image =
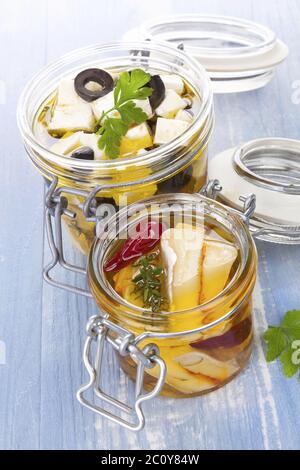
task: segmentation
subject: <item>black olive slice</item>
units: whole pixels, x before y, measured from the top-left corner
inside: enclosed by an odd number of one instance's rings
[[[95,68],[90,68],[92,69],[87,69],[79,73],[76,77],[74,83],[75,89],[78,95],[87,102],[91,102],[99,98],[104,96],[113,90],[114,85],[114,81],[111,75],[105,71],[101,69]],[[98,90],[90,90],[85,86],[91,82],[95,82],[102,87]]]
[[[74,151],[71,155],[72,158],[74,158],[86,160],[94,160],[94,151],[92,148],[85,146],[86,147],[82,147]]]
[[[162,80],[159,75],[153,75],[147,85],[153,89],[153,91],[149,99],[152,109],[153,110],[155,110],[161,103],[165,97],[165,86]]]
[[[193,169],[191,165],[184,170],[178,173],[172,177],[166,180],[161,182],[157,185],[160,193],[169,193],[179,191],[184,187],[191,181],[193,174]]]

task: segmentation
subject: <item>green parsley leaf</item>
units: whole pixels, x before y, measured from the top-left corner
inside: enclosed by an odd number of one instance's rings
[[[111,159],[116,159],[119,155],[119,149],[121,142],[122,136],[126,134],[127,130],[127,127],[125,123],[123,123],[121,119],[110,118],[105,120],[100,132],[101,135],[98,141],[98,147],[103,150],[109,155]]]
[[[289,378],[293,376],[297,373],[299,367],[298,365],[293,363],[292,359],[294,351],[291,346],[287,347],[280,356],[280,362],[281,362],[284,375]]]
[[[287,312],[281,324],[282,327],[287,335],[292,339],[300,339],[300,312],[296,310],[292,310]]]
[[[97,132],[99,136],[98,145],[100,149],[104,150],[108,157],[115,160],[119,155],[119,150],[122,138],[127,132],[131,125],[144,123],[147,119],[147,114],[140,108],[136,104],[133,100],[137,99],[141,100],[145,99],[151,95],[153,91],[151,87],[144,86],[151,80],[151,75],[140,69],[135,69],[129,72],[125,71],[120,74],[118,81],[114,90],[114,107],[103,114],[99,120],[98,125],[100,126]],[[110,117],[109,115],[112,111],[116,111],[119,117]]]
[[[124,124],[128,126],[132,124],[132,123],[139,124],[144,123],[147,119],[147,114],[132,101],[127,101],[118,108],[121,118]]]
[[[145,99],[151,95],[152,91],[151,87],[144,87],[151,80],[151,75],[145,72],[141,69],[135,69],[129,72],[122,72],[120,76],[114,91],[114,101],[116,106],[118,106],[129,100],[140,99]]]
[[[265,342],[267,343],[267,347],[266,358],[268,362],[271,362],[278,358],[285,348],[287,342],[286,337],[281,328],[275,327],[269,327],[269,329],[265,332],[264,337]]]
[[[267,345],[266,358],[269,363],[279,358],[282,365],[282,371],[286,377],[291,377],[295,375],[300,368],[300,351],[299,353],[300,345],[300,310],[293,310],[286,313],[279,327],[270,326],[263,336]]]

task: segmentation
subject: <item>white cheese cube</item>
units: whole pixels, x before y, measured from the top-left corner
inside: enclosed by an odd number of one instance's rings
[[[57,97],[49,124],[48,125],[48,129],[50,132],[54,132],[58,134],[62,134],[69,131],[92,131],[94,127],[95,123],[92,111],[91,104],[83,100],[76,92],[74,86],[74,80],[72,79],[65,78],[60,81],[57,92]]]
[[[175,118],[176,119],[190,123],[193,121],[193,116],[189,111],[185,110],[179,110],[176,115]]]
[[[77,132],[67,137],[59,139],[51,148],[51,151],[60,155],[64,156],[72,152],[77,148],[81,146],[81,136],[84,132]]]
[[[107,112],[110,109],[114,107],[114,92],[112,89],[112,91],[92,102],[92,108],[95,116],[97,120],[99,120],[103,113]]]
[[[184,132],[188,128],[190,124],[187,122],[176,119],[172,119],[158,118],[157,121],[155,135],[154,140],[154,144],[164,144],[169,142],[173,140]]]
[[[175,91],[176,93],[181,94],[184,92],[184,82],[180,76],[173,74],[161,74],[160,77],[162,80],[164,84],[166,89],[171,89]]]
[[[148,118],[151,118],[153,115],[152,106],[151,108],[150,102],[148,98],[144,99],[146,100],[132,100],[135,102],[136,106],[140,108],[146,113]]]
[[[181,98],[175,91],[170,89],[171,90],[166,90],[165,98],[164,99],[160,105],[156,108],[156,114],[163,117],[173,117],[180,109],[184,109],[187,105],[187,104],[184,99]]]
[[[94,160],[99,160],[103,159],[104,155],[104,154],[103,150],[99,149],[98,144],[99,136],[95,134],[90,134],[82,133],[81,139],[81,144],[82,146],[86,146],[92,148],[94,152]]]
[[[74,79],[64,78],[60,80],[60,81],[57,92],[57,98],[56,105],[59,106],[70,106],[78,104],[80,102],[86,103],[77,93],[74,86]]]
[[[128,139],[134,140],[143,139],[150,136],[151,138],[151,134],[148,126],[146,123],[142,123],[142,124],[135,126],[129,129],[125,136]]]
[[[104,157],[104,152],[100,149],[99,149],[97,144],[99,137],[95,134],[90,134],[82,132],[77,132],[67,137],[59,139],[51,148],[52,151],[60,155],[65,156],[70,156],[77,149],[81,147],[85,147],[86,146],[92,148],[94,152],[94,156],[95,160],[100,160]]]
[[[65,106],[66,105],[56,105],[52,116],[50,121],[48,125],[48,130],[57,134],[61,135],[69,131],[93,131],[95,124],[95,122],[91,107],[88,103],[82,102],[78,102],[77,104]]]

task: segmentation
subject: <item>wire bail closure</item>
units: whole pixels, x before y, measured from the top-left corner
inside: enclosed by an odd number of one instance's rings
[[[278,244],[280,242],[280,238],[284,235],[289,237],[290,241],[294,240],[298,244],[299,236],[295,228],[291,227],[287,228],[274,226],[274,224],[270,227],[255,225],[253,223],[257,217],[255,213],[256,209],[256,195],[251,192],[248,196],[243,195],[239,196],[239,199],[243,204],[242,210],[232,207],[228,207],[230,211],[235,213],[248,225],[252,235],[256,239],[260,239],[264,240],[266,236],[269,237],[277,237]],[[228,202],[222,194],[222,187],[218,179],[211,179],[202,189],[200,193],[201,194],[206,197],[215,200],[219,200],[222,204],[227,206]]]
[[[62,227],[62,222],[61,218],[63,214],[73,220],[77,215],[68,209],[68,199],[61,194],[66,193],[79,195],[83,196],[82,191],[73,190],[69,188],[57,187],[58,180],[55,176],[45,196],[45,222],[48,241],[52,256],[52,260],[43,268],[43,277],[46,282],[55,287],[61,288],[68,291],[88,297],[92,297],[91,293],[85,289],[67,284],[56,279],[51,275],[51,271],[58,265],[69,271],[86,276],[86,269],[72,264],[66,261],[64,254]]]
[[[86,276],[87,272],[85,268],[70,263],[65,259],[63,242],[62,215],[63,215],[75,220],[76,214],[68,209],[68,199],[62,194],[68,194],[78,196],[83,198],[84,202],[79,206],[87,222],[96,222],[101,220],[101,217],[97,216],[97,210],[96,197],[103,189],[108,190],[135,185],[136,183],[107,184],[102,186],[98,186],[90,192],[66,187],[58,186],[58,178],[54,177],[45,196],[45,222],[48,241],[52,256],[52,260],[43,268],[43,276],[46,282],[53,286],[66,290],[70,292],[92,298],[90,291],[73,285],[67,284],[58,280],[51,276],[51,271],[59,264],[63,269]]]
[[[165,382],[166,374],[166,366],[164,361],[159,355],[159,348],[154,344],[150,343],[139,349],[138,344],[142,338],[136,337],[127,330],[109,321],[106,316],[97,315],[90,318],[87,328],[87,338],[85,342],[83,353],[83,361],[89,376],[89,382],[81,386],[76,395],[79,402],[88,409],[132,431],[138,432],[145,426],[145,417],[141,407],[144,402],[156,397],[160,392]],[[126,357],[130,356],[137,365],[137,370],[135,388],[135,400],[133,406],[130,406],[109,395],[103,391],[101,382],[103,366],[103,357],[104,347],[106,343],[111,345],[122,357]],[[158,380],[151,392],[144,393],[143,389],[145,369],[154,368],[152,367],[159,366]],[[96,402],[101,400],[120,412],[119,415],[113,412],[107,410]],[[87,400],[86,394],[89,390],[93,391],[93,400]],[[122,417],[122,413],[128,415],[127,419]],[[93,346],[96,342],[95,352],[93,355]]]
[[[252,193],[246,196],[242,194],[239,199],[243,204],[243,209],[244,210],[240,211],[230,207],[230,210],[238,215],[242,219],[244,223],[248,226],[250,225],[250,220],[254,213],[256,208],[256,197],[254,193]],[[208,181],[208,183],[204,186],[200,192],[200,194],[210,199],[215,200],[219,197],[218,196],[222,191],[222,187],[218,179],[213,179]]]

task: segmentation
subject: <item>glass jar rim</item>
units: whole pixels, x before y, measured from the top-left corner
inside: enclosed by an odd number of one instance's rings
[[[250,141],[237,148],[233,155],[233,166],[236,172],[244,178],[246,178],[252,183],[267,189],[291,194],[300,195],[300,142],[294,139],[282,138],[263,138]]]
[[[92,45],[74,50],[64,55],[59,59],[49,64],[36,74],[29,82],[24,89],[19,100],[17,112],[17,119],[18,125],[27,148],[46,157],[49,162],[74,169],[83,170],[114,169],[122,165],[131,166],[129,165],[139,166],[154,163],[162,158],[162,151],[167,154],[183,144],[194,136],[197,129],[204,127],[208,120],[213,108],[213,95],[210,80],[203,66],[192,57],[173,46],[165,43],[144,41],[131,41],[127,42],[119,41]],[[185,132],[169,143],[155,149],[149,151],[145,154],[126,158],[111,160],[101,160],[89,161],[76,159],[76,160],[56,154],[42,144],[36,137],[33,130],[33,122],[29,122],[26,115],[26,110],[32,94],[39,83],[51,73],[56,71],[63,66],[67,64],[71,66],[74,61],[82,58],[86,58],[96,52],[110,51],[112,52],[120,49],[126,49],[134,51],[148,50],[155,52],[162,52],[175,58],[179,61],[188,65],[197,77],[198,83],[198,91],[201,92],[201,105],[198,113],[195,119]],[[137,60],[139,56],[132,56]],[[195,82],[190,85],[195,86]]]
[[[204,54],[229,57],[241,55],[243,56],[256,54],[274,47],[276,40],[276,35],[271,29],[259,23],[253,21],[230,16],[203,14],[185,14],[181,15],[175,15],[159,18],[149,20],[142,24],[140,28],[142,38],[147,38],[150,40],[162,40],[160,35],[163,34],[167,35],[167,32],[158,34],[158,39],[156,30],[159,28],[163,29],[178,22],[188,25],[198,24],[199,25],[219,25],[226,26],[232,29],[232,34],[234,38],[234,28],[238,28],[242,30],[247,31],[259,39],[257,44],[251,43],[246,46],[234,47],[226,47],[222,45],[222,47],[205,47],[188,45],[188,51],[194,56],[198,56]],[[164,41],[170,41],[171,39],[165,38]]]
[[[255,244],[248,228],[239,216],[227,207],[220,203],[205,197],[199,194],[167,194],[163,195],[157,195],[132,204],[127,208],[122,209],[116,214],[109,219],[108,233],[102,238],[96,237],[89,253],[88,264],[88,274],[91,290],[102,290],[111,300],[116,301],[123,307],[130,309],[130,313],[122,311],[123,317],[141,318],[141,313],[143,313],[143,317],[155,321],[166,317],[171,318],[180,315],[186,315],[195,313],[199,313],[202,309],[208,309],[219,303],[224,296],[231,297],[236,291],[236,286],[238,282],[242,285],[247,284],[248,274],[254,271],[256,264],[257,254]],[[105,282],[100,263],[104,261],[106,253],[109,247],[107,246],[100,261],[100,250],[109,236],[109,232],[113,231],[116,223],[120,232],[125,228],[121,226],[120,220],[127,218],[129,208],[133,211],[145,205],[153,203],[157,205],[160,200],[162,204],[170,201],[179,202],[184,200],[190,203],[197,203],[202,202],[213,208],[217,215],[221,215],[224,220],[231,221],[244,239],[246,249],[243,255],[244,259],[240,266],[237,274],[228,286],[214,298],[200,305],[183,311],[165,312],[156,316],[152,311],[136,306],[127,302],[112,289],[109,288]],[[234,313],[237,306],[228,313],[214,321],[204,326],[203,329],[209,328],[223,321]],[[138,219],[134,219],[134,223],[137,223]]]

